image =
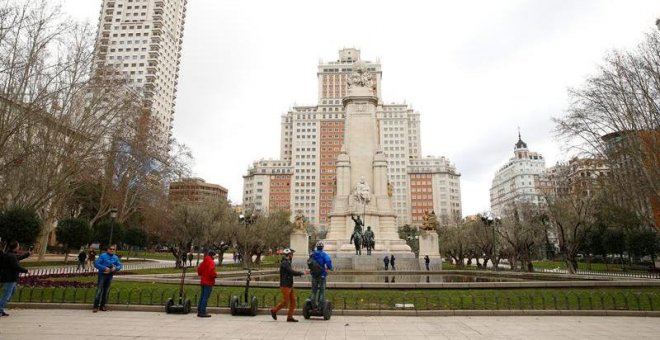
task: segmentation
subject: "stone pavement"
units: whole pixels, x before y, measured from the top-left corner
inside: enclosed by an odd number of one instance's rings
[[[58,339],[111,339],[115,340],[134,339],[285,339],[289,340],[302,339],[403,339],[407,340],[424,339],[635,339],[660,339],[660,319],[650,317],[600,317],[578,316],[506,316],[416,317],[381,316],[333,316],[330,321],[300,319],[300,323],[288,323],[284,321],[286,315],[280,315],[276,322],[267,315],[259,315],[255,317],[233,317],[226,314],[215,314],[210,318],[197,318],[194,313],[187,315],[171,315],[155,312],[113,311],[93,313],[89,310],[55,309],[9,309],[10,316],[0,318],[0,340],[25,339],[53,340]]]

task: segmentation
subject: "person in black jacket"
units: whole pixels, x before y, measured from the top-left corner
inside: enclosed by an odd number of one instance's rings
[[[273,319],[277,321],[277,312],[284,307],[288,305],[287,322],[298,322],[298,320],[293,318],[293,314],[296,307],[296,298],[293,286],[293,276],[301,276],[307,273],[307,271],[302,272],[292,269],[291,264],[294,250],[288,248],[283,251],[284,255],[280,265],[280,287],[282,294],[282,299],[279,304],[270,310]]]
[[[4,310],[5,306],[10,300],[16,289],[18,278],[20,273],[26,273],[29,271],[21,266],[20,267],[19,261],[30,256],[29,251],[19,256],[20,244],[16,241],[12,241],[9,245],[9,249],[2,257],[2,269],[0,273],[0,282],[2,282],[3,290],[2,298],[0,298],[0,316],[10,316]]]

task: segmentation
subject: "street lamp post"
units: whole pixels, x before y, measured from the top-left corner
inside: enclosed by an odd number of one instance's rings
[[[249,254],[248,241],[248,237],[249,237],[247,232],[248,230],[247,226],[248,224],[248,217],[240,213],[239,217],[239,221],[244,224],[245,228],[245,245],[244,243],[245,249],[245,256],[243,256],[244,265],[244,269],[249,269],[249,262],[245,262],[250,260],[252,259],[248,259]]]
[[[113,236],[114,226],[116,220],[117,214],[117,209],[113,208],[110,210],[111,224],[111,228],[110,235],[109,239],[108,246],[112,245],[112,240]]]
[[[500,217],[494,217],[490,212],[481,216],[481,219],[485,226],[492,227],[492,239],[493,241],[492,246],[492,250],[491,261],[493,265],[493,269],[497,271],[497,267],[495,259],[497,255],[496,248],[496,235],[495,230],[496,226],[500,221]]]

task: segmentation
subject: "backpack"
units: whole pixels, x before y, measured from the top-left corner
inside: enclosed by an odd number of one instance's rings
[[[314,277],[318,277],[322,276],[323,269],[319,262],[318,262],[314,256],[314,254],[311,254],[308,259],[307,264],[310,271],[310,274]]]

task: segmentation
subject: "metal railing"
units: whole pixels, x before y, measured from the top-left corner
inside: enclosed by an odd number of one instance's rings
[[[660,307],[660,294],[653,292],[644,292],[638,293],[614,291],[610,292],[604,291],[596,292],[553,291],[533,293],[520,292],[447,294],[440,296],[425,294],[412,295],[404,292],[388,298],[364,296],[358,297],[340,292],[327,292],[326,299],[332,302],[335,310],[522,310],[586,310],[591,311],[614,310],[641,311],[657,311]],[[92,304],[96,289],[75,287],[55,288],[29,287],[18,287],[14,301],[31,303]],[[108,303],[120,305],[164,305],[168,298],[178,298],[178,289],[143,288],[119,289],[110,289]],[[230,291],[217,289],[209,299],[209,307],[228,307],[231,299]],[[276,304],[281,297],[279,292],[257,294],[260,308],[270,308]],[[199,289],[186,289],[184,295],[190,298],[193,306],[197,305]],[[310,295],[306,292],[297,295],[298,307],[302,306],[304,300]]]
[[[28,267],[28,273],[21,273],[19,277],[28,277],[61,274],[78,274],[95,273],[99,271],[95,268],[86,266],[79,270],[76,265],[67,265],[69,266],[49,267]],[[174,268],[174,263],[162,262],[140,262],[138,263],[131,263],[123,264],[123,271],[139,270],[146,269]]]

